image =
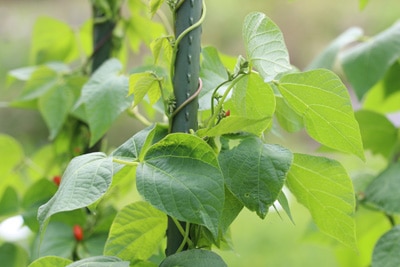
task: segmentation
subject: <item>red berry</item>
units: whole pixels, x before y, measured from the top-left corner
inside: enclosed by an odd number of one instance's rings
[[[53,180],[53,181],[58,187],[60,184],[61,180],[61,176],[57,176],[59,175],[55,176],[54,176],[52,180]]]
[[[225,113],[225,117],[231,116],[230,115],[230,110],[228,109]]]
[[[73,229],[73,233],[76,240],[79,241],[83,240],[83,231],[82,227],[78,225],[74,225]]]

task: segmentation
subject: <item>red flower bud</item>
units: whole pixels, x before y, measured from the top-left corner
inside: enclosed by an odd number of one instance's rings
[[[52,179],[54,183],[58,186],[60,185],[61,180],[61,176],[57,176],[59,175],[55,176],[52,178]]]
[[[78,225],[74,225],[73,230],[74,238],[78,241],[79,241],[83,240],[84,234],[83,236],[83,231],[82,227]]]
[[[225,117],[231,116],[230,115],[230,110],[228,109],[225,113]]]

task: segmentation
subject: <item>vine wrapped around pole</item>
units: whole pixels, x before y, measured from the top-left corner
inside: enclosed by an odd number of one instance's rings
[[[201,88],[201,82],[199,82],[201,44],[201,20],[203,17],[203,0],[183,0],[175,10],[174,17],[174,27],[176,39],[175,48],[172,77],[176,107],[179,107],[177,111],[172,118],[171,132],[183,132],[188,133],[192,130],[197,130],[198,124],[197,118],[198,108],[197,94]],[[183,226],[178,228],[175,219],[168,217],[167,243],[166,256],[171,255],[182,249],[188,248],[184,243],[185,238],[181,231],[183,229],[187,229],[187,225],[183,222],[179,223]],[[186,203],[179,203],[183,205]]]

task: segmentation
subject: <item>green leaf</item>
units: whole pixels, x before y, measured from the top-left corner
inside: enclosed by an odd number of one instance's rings
[[[400,214],[400,195],[394,192],[399,192],[400,188],[400,181],[398,175],[400,171],[400,162],[392,164],[385,170],[376,177],[369,185],[365,190],[365,194],[366,202],[371,205],[389,214]]]
[[[149,7],[150,5],[150,12],[153,17],[154,15],[161,6],[163,4],[164,0],[150,0]]]
[[[102,65],[91,77],[87,83],[83,86],[81,99],[78,101],[84,103],[88,122],[91,132],[90,146],[94,145],[106,132],[119,115],[131,105],[132,101],[132,97],[127,97],[128,91],[128,78],[119,74],[122,69],[121,63],[115,59],[111,59],[102,64]]]
[[[331,148],[344,152],[351,153],[364,160],[364,153],[358,124],[354,117],[353,111],[350,98],[346,88],[338,77],[332,71],[320,69],[301,73],[296,73],[283,76],[279,82],[278,87],[282,95],[293,110],[303,117],[304,123],[308,134],[317,141]]]
[[[280,96],[275,96],[276,102],[276,110],[275,114],[278,121],[282,128],[291,133],[293,132],[297,132],[304,128],[303,118],[292,109],[284,98]]]
[[[370,0],[359,0],[359,9],[362,10],[365,8],[369,1]]]
[[[5,174],[11,172],[13,168],[14,168],[23,160],[24,156],[23,148],[22,147],[18,142],[17,140],[10,136],[4,134],[0,134],[0,163],[1,161],[0,168],[0,173]]]
[[[26,266],[28,262],[28,256],[25,250],[15,244],[9,243],[2,243],[0,247],[0,255],[1,263],[3,266],[12,267],[17,267]]]
[[[137,202],[129,205],[120,210],[111,226],[109,236],[104,249],[104,254],[116,256],[122,259],[133,262],[135,260],[147,260],[159,247],[161,242],[164,238],[167,226],[167,216],[162,212],[154,208],[146,202]]]
[[[400,56],[400,22],[397,22],[391,27],[365,42],[353,47],[346,51],[343,55],[342,63],[343,69],[349,81],[353,87],[358,98],[361,99],[367,91],[375,85],[383,77],[390,67],[397,61]]]
[[[388,267],[395,267],[400,266],[400,259],[398,256],[400,253],[400,225],[394,227],[380,238],[376,244],[372,256],[372,262],[371,267],[379,267],[383,266]]]
[[[39,17],[36,22],[33,29],[33,33],[31,49],[31,63],[39,64],[51,61],[57,61],[70,62],[74,60],[79,54],[74,32],[69,25],[53,18],[47,17]]]
[[[225,199],[223,211],[222,213],[220,225],[221,235],[224,235],[227,231],[232,223],[239,214],[243,208],[244,205],[233,195],[229,189],[225,188]]]
[[[169,135],[148,149],[143,161],[137,168],[137,187],[140,194],[154,206],[179,220],[204,225],[212,232],[215,237],[218,236],[218,231],[219,219],[222,212],[224,200],[224,186],[223,177],[217,161],[217,157],[211,147],[201,139],[193,135],[177,133]]]
[[[26,101],[30,100],[35,99],[41,96],[51,89],[55,87],[58,81],[58,76],[57,72],[46,66],[40,66],[32,73],[30,79],[28,80],[20,97],[17,98],[17,101]]]
[[[147,93],[149,96],[150,104],[153,104],[157,102],[161,95],[161,89],[159,84],[161,79],[157,77],[155,73],[151,72],[145,72],[143,73],[137,73],[130,75],[129,80],[129,94],[134,94],[134,100],[133,107],[137,106],[142,100]]]
[[[75,262],[65,267],[129,267],[130,265],[131,264],[127,261],[123,261],[120,259],[116,257],[112,256],[96,256],[84,259]]]
[[[199,95],[199,110],[207,110],[211,109],[211,100],[213,96],[214,90],[221,84],[229,79],[227,71],[221,60],[217,49],[213,47],[206,47],[202,49],[202,60],[200,72],[200,77],[202,80],[202,88]],[[224,92],[223,88],[219,88],[218,92],[221,96]]]
[[[292,153],[287,149],[277,145],[264,144],[258,137],[250,136],[240,141],[240,144],[231,149],[227,149],[223,147],[219,155],[219,160],[226,184],[230,190],[248,209],[257,213],[260,218],[265,218],[269,207],[274,203],[283,187],[287,173],[290,167],[292,160]]]
[[[309,210],[314,221],[321,231],[330,236],[336,239],[352,249],[357,250],[354,219],[352,217],[355,210],[355,198],[352,183],[345,169],[337,161],[326,158],[300,154],[294,154],[294,160],[287,177],[286,183],[291,192],[296,196],[297,200]]]
[[[13,214],[17,212],[19,208],[19,202],[18,195],[14,188],[9,186],[5,190],[2,195],[0,199],[0,217],[2,216],[9,215]]]
[[[50,131],[49,139],[54,139],[58,133],[61,129],[70,111],[73,106],[75,98],[73,93],[70,87],[66,84],[59,84],[58,86],[54,87],[40,97],[38,104],[39,104],[39,109],[43,117],[46,124]]]
[[[365,96],[365,99],[363,104],[363,108],[366,109],[382,113],[390,113],[397,112],[399,109],[398,103],[400,102],[400,88],[397,88],[397,92],[394,92],[387,96],[387,92],[384,80],[382,80],[375,85]]]
[[[289,218],[292,222],[293,224],[294,222],[291,212],[287,197],[286,199],[286,196],[283,191],[281,191],[278,196],[277,200]]]
[[[173,49],[170,38],[171,39],[173,37],[167,36],[163,37],[160,37],[156,39],[150,43],[150,48],[152,52],[154,59],[154,63],[157,64],[161,58],[163,64],[165,64],[165,66],[169,68],[172,60],[173,50]]]
[[[38,220],[42,226],[51,215],[59,212],[73,210],[87,206],[98,200],[107,190],[111,183],[113,172],[113,165],[111,157],[107,157],[104,153],[98,152],[75,157],[69,164],[63,175],[59,189],[53,197],[44,205],[39,208],[38,215]]]
[[[28,267],[55,267],[53,266],[61,267],[65,267],[73,262],[71,260],[55,256],[47,256],[36,260],[29,265]]]
[[[243,35],[247,56],[250,63],[259,71],[262,78],[267,82],[272,81],[278,74],[283,73],[291,69],[288,53],[282,33],[276,24],[264,14],[255,12],[248,15],[245,19],[243,27]]]
[[[160,267],[174,267],[178,266],[183,267],[189,267],[193,266],[198,267],[225,267],[227,266],[221,257],[212,251],[196,249],[191,249],[193,250],[189,250],[174,254],[166,258],[160,265]]]
[[[345,47],[353,42],[357,41],[361,36],[362,38],[363,33],[362,29],[357,27],[353,27],[348,29],[329,44],[327,48],[326,48],[313,60],[307,68],[307,70],[321,68],[332,69],[336,60],[337,56],[341,49]]]
[[[393,147],[394,147],[397,140],[397,130],[395,126],[383,115],[379,113],[373,111],[365,110],[360,110],[355,113],[355,116],[359,124],[363,143],[365,149],[370,149],[374,153],[380,154],[387,158],[392,154]]]

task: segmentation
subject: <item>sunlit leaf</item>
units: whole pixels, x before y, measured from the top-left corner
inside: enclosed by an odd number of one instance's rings
[[[104,254],[116,256],[122,259],[130,261],[139,260],[146,260],[154,253],[159,246],[162,239],[164,238],[167,226],[167,216],[162,212],[154,208],[146,202],[137,202],[129,205],[120,210],[115,219],[111,227],[108,239],[104,249]]]
[[[331,148],[341,151],[351,153],[364,160],[364,155],[361,137],[358,124],[354,117],[353,111],[350,98],[346,88],[338,77],[332,71],[320,69],[301,73],[288,74],[282,77],[279,82],[278,87],[282,95],[293,110],[303,117],[304,123],[308,134],[317,141]]]
[[[352,249],[357,250],[355,231],[355,223],[352,217],[355,211],[355,198],[352,183],[345,169],[341,166],[339,162],[326,158],[300,154],[295,154],[293,163],[287,177],[286,183],[291,192],[296,196],[297,200],[309,210],[314,221],[320,230],[326,234],[336,239]]]
[[[129,76],[129,94],[133,94],[134,100],[133,107],[139,104],[147,93],[149,96],[150,104],[157,102],[161,95],[161,89],[159,85],[161,79],[157,77],[155,73],[149,72],[142,73],[135,73]]]
[[[180,220],[194,223],[206,226],[212,232],[215,238],[218,234],[219,219],[222,212],[224,200],[224,190],[223,177],[218,164],[217,157],[211,147],[201,139],[193,135],[177,133],[169,135],[148,149],[143,161],[137,168],[137,187],[140,194],[155,207]]]
[[[268,82],[274,79],[279,74],[287,71],[291,69],[288,53],[283,37],[282,33],[276,24],[264,14],[255,12],[248,15],[245,19],[243,26],[243,36],[248,59],[251,64],[259,71],[262,78]]]

